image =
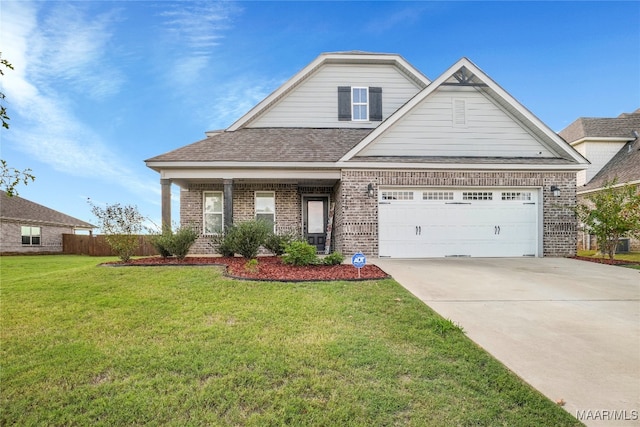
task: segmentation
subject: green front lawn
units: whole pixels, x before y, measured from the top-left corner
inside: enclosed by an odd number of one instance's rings
[[[558,426],[581,425],[575,418],[523,382],[394,281],[291,283],[237,281],[223,277],[218,267],[96,267],[103,259],[75,256],[0,257],[1,303],[0,425],[69,425],[278,426],[379,426],[386,425],[443,426]]]
[[[623,253],[619,254],[617,252],[614,256],[614,260],[628,261],[633,262],[639,264],[631,265],[623,265],[626,267],[640,270],[640,252],[631,252],[627,253]],[[607,255],[603,255],[594,250],[589,251],[583,250],[579,250],[577,254],[579,256],[586,257],[599,258],[603,258],[608,259]]]

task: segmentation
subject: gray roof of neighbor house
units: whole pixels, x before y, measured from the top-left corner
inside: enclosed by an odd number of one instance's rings
[[[579,193],[587,191],[599,189],[616,179],[619,184],[621,184],[640,181],[640,137],[634,141],[627,144],[583,187],[578,189]]]
[[[23,221],[30,223],[36,223],[52,225],[68,226],[87,229],[97,228],[94,225],[28,200],[22,198],[18,196],[8,197],[5,191],[0,191],[0,219],[6,220]]]
[[[630,113],[624,113],[615,118],[589,118],[585,117],[579,118],[560,132],[559,135],[566,141],[570,143],[586,138],[604,138],[608,137],[615,138],[625,138],[634,139],[631,133],[633,130],[640,132],[640,109]]]
[[[149,162],[215,162],[219,161],[242,162],[336,162],[372,131],[372,129],[300,128],[245,128],[234,131],[223,131],[212,135],[205,139],[158,156],[145,160]]]

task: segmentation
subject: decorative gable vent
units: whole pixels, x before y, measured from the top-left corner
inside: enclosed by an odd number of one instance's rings
[[[467,122],[466,99],[458,99],[454,98],[452,101],[452,105],[453,111],[452,110],[453,120],[453,127],[467,127]]]

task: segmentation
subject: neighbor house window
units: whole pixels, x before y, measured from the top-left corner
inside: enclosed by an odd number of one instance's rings
[[[352,90],[352,120],[357,121],[368,121],[368,88],[363,88],[353,87]]]
[[[25,245],[40,245],[41,241],[41,227],[21,226],[22,244]]]
[[[204,234],[217,234],[222,232],[223,228],[223,192],[205,192],[204,195],[203,212],[204,210],[203,226]]]
[[[275,192],[255,192],[255,203],[256,219],[266,221],[270,226],[270,228],[273,232],[275,225]]]

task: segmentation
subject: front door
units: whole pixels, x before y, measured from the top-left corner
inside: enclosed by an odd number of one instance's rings
[[[319,252],[324,251],[325,247],[328,218],[328,196],[305,196],[303,199],[303,228],[304,236],[308,243],[316,247]]]

